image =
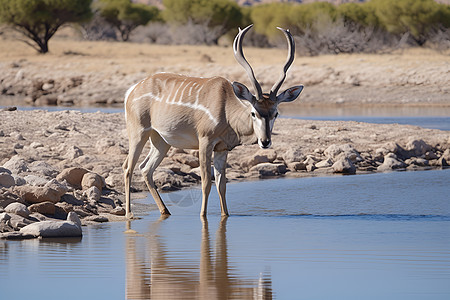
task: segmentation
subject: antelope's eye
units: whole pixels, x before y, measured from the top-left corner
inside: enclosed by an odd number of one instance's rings
[[[251,115],[254,119],[256,116],[254,112],[251,112]]]

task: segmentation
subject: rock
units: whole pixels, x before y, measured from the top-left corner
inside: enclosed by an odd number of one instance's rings
[[[35,149],[40,148],[45,146],[41,143],[37,142],[32,142],[29,146],[30,148]]]
[[[250,172],[258,172],[260,176],[274,176],[286,173],[287,170],[285,165],[281,163],[276,164],[268,163],[262,163],[255,166],[250,169]]]
[[[12,173],[9,169],[2,167],[0,167],[0,173],[6,173],[10,175],[12,175]]]
[[[424,141],[420,139],[421,140],[413,140],[409,141],[406,145],[405,150],[409,151],[410,155],[411,156],[415,156],[417,157],[423,155],[428,151],[432,150],[432,147],[429,145]]]
[[[435,161],[434,165],[437,166],[444,167],[449,166],[446,159],[445,160],[444,156],[441,156],[439,159],[435,160],[433,161]]]
[[[172,156],[172,159],[179,162],[183,164],[189,165],[192,168],[196,168],[200,166],[198,158],[190,154],[186,154],[178,153]]]
[[[54,215],[56,210],[56,206],[52,202],[46,201],[47,202],[38,203],[30,205],[28,208],[30,212],[36,212],[45,215]]]
[[[19,173],[30,171],[26,162],[24,159],[17,155],[15,155],[9,160],[5,163],[4,163],[3,167],[11,171],[12,174],[21,174]]]
[[[15,240],[19,240],[35,238],[36,237],[30,234],[26,234],[19,232],[6,232],[0,234],[0,239]]]
[[[388,153],[384,158],[384,159],[383,163],[376,169],[379,171],[386,171],[395,169],[404,168],[406,167],[406,164],[398,159],[396,155],[392,153]]]
[[[4,172],[5,173],[0,173],[0,187],[4,187],[8,188],[15,185],[15,181],[13,176],[8,173]]]
[[[42,187],[26,186],[20,186],[15,188],[15,191],[27,202],[32,204],[44,202],[48,201],[54,203],[56,203],[60,201],[62,195],[64,195],[67,190],[63,185],[57,184],[51,181]]]
[[[0,188],[0,207],[5,207],[12,203],[17,202],[21,203],[25,202],[23,200],[20,196],[15,194],[8,190],[3,188],[4,189]]]
[[[95,215],[91,216],[87,216],[87,217],[83,219],[83,221],[87,221],[96,222],[100,223],[107,222],[109,221],[107,217],[98,215]]]
[[[89,172],[89,170],[82,168],[76,167],[73,167],[65,169],[55,178],[60,181],[66,180],[69,184],[78,188],[82,188],[81,187],[82,180],[84,175]]]
[[[47,221],[37,222],[26,226],[20,229],[20,233],[27,235],[31,235],[35,237],[44,237],[42,238],[51,237],[78,237],[82,236],[81,222],[75,212],[69,212],[68,216],[66,221]]]
[[[347,158],[348,158],[353,162],[362,161],[362,159],[359,153],[356,149],[354,149],[352,145],[348,144],[339,145],[333,144],[326,149],[324,151],[325,156],[332,159],[332,160],[336,161],[340,158],[338,157],[342,155]]]
[[[111,214],[121,216],[125,216],[126,212],[126,210],[122,207],[117,207],[110,211]]]
[[[277,154],[275,150],[271,149],[267,149],[263,150],[260,150],[250,157],[240,165],[245,168],[250,168],[256,165],[263,163],[271,163],[277,158]]]
[[[48,180],[39,176],[33,175],[28,175],[24,177],[24,179],[26,182],[28,184],[32,186],[45,186],[43,185],[47,184]]]
[[[47,188],[51,189],[57,192],[58,197],[62,197],[69,189],[68,189],[67,185],[60,182],[56,179],[53,179],[46,183],[44,187]]]
[[[326,159],[321,161],[315,164],[316,167],[319,168],[325,168],[329,167],[333,165],[333,161],[329,158]]]
[[[34,161],[28,165],[29,170],[34,173],[37,174],[42,175],[46,177],[54,177],[59,173],[54,167],[47,163],[43,161]]]
[[[26,218],[30,215],[30,212],[26,206],[26,205],[16,202],[10,204],[6,207],[5,208],[5,212],[10,213],[12,213],[20,216]]]
[[[11,216],[8,214],[4,212],[5,213],[0,213],[0,223],[3,222],[5,222],[11,219]]]
[[[316,161],[317,161],[313,156],[309,155],[308,154],[306,158],[303,162],[303,164],[308,165],[315,165]]]
[[[305,156],[302,151],[301,149],[290,148],[290,146],[282,155],[283,159],[285,162],[286,163],[297,162],[301,162],[305,160]]]
[[[83,155],[83,151],[79,148],[75,146],[68,146],[66,149],[66,154],[65,152],[64,158],[69,159],[74,159],[79,157]]]
[[[348,158],[346,157],[342,157],[336,161],[332,166],[333,170],[334,173],[353,174],[357,173],[356,172],[356,168],[352,161]]]
[[[87,197],[89,201],[97,202],[100,200],[101,196],[101,191],[95,186],[93,186],[85,190],[83,194]]]
[[[88,189],[93,186],[97,187],[101,191],[104,185],[104,179],[99,175],[98,174],[89,172],[84,175],[82,179],[81,184],[83,190]]]
[[[306,170],[307,165],[302,162],[293,162],[288,164],[288,168],[292,171],[302,171]]]

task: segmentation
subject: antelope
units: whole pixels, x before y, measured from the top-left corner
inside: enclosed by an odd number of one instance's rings
[[[286,78],[286,74],[294,59],[295,49],[294,39],[288,30],[277,28],[284,33],[288,43],[288,56],[281,75],[268,94],[263,92],[250,65],[244,56],[242,46],[244,36],[253,25],[249,25],[238,33],[234,40],[233,47],[236,60],[245,69],[255,92],[254,96],[244,84],[237,82],[230,83],[227,79],[221,77],[201,78],[165,73],[159,73],[146,78],[128,89],[125,96],[125,114],[127,133],[129,140],[129,152],[123,165],[126,200],[126,218],[133,218],[130,200],[130,187],[133,171],[145,144],[149,140],[151,145],[149,153],[139,167],[146,183],[162,215],[171,215],[160,196],[153,180],[153,173],[163,159],[170,147],[185,149],[198,149],[199,156],[202,195],[201,216],[206,216],[208,199],[211,188],[211,169],[212,155],[214,151],[213,162],[216,188],[219,194],[222,216],[229,216],[226,201],[226,181],[225,172],[228,151],[241,144],[258,144],[263,149],[271,147],[271,134],[275,120],[278,116],[277,107],[279,103],[294,101],[304,89],[302,85],[291,87],[278,95],[278,91]]]

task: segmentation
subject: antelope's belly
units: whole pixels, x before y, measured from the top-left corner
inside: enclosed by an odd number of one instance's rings
[[[188,128],[177,128],[176,130],[165,128],[152,128],[163,138],[165,142],[174,147],[184,149],[198,149],[199,145],[198,144],[198,138],[195,131]]]

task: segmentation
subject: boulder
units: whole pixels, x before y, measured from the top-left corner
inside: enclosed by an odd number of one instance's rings
[[[332,166],[333,170],[334,173],[353,174],[357,173],[356,172],[356,168],[352,161],[348,158],[346,157],[342,157],[336,161]]]
[[[90,171],[88,170],[83,168],[77,167],[73,167],[65,169],[55,178],[60,181],[66,180],[69,184],[78,188],[82,188],[81,187],[82,180],[84,175]]]
[[[193,155],[189,154],[177,153],[172,156],[172,159],[179,162],[183,164],[189,165],[191,168],[195,168],[199,167],[199,159]]]
[[[95,186],[93,186],[85,190],[83,194],[86,196],[89,201],[97,202],[100,200],[101,196],[101,190],[100,190]]]
[[[36,212],[45,215],[54,215],[56,211],[56,207],[54,203],[47,201],[45,202],[43,202],[30,205],[28,208],[30,212]]]
[[[17,155],[15,155],[9,160],[5,163],[4,163],[3,167],[11,171],[12,174],[19,174],[23,172],[27,172],[30,171],[27,163],[24,159]]]
[[[262,163],[255,166],[250,169],[250,172],[255,172],[259,173],[259,176],[274,176],[286,173],[287,169],[285,165],[281,163],[274,164],[272,163]]]
[[[61,197],[68,191],[67,187],[61,184],[55,179],[53,179],[44,186],[43,187],[25,186],[20,186],[15,188],[15,191],[27,202],[32,204],[44,202],[48,201],[52,203],[56,203],[60,201]]]
[[[382,164],[376,169],[379,171],[387,171],[395,169],[404,168],[406,167],[406,164],[398,159],[396,155],[392,153],[388,153],[384,158],[384,160]]]
[[[329,167],[333,165],[333,161],[329,158],[326,159],[321,161],[315,164],[316,167],[319,168],[325,168]]]
[[[4,187],[8,188],[15,185],[15,181],[13,176],[8,173],[4,172],[5,173],[0,173],[0,187]]]
[[[82,236],[81,222],[76,213],[70,212],[67,217],[67,221],[47,221],[37,222],[26,226],[20,229],[20,233],[26,235],[31,235],[35,237],[41,237],[45,238],[50,237],[78,237]]]
[[[23,204],[18,202],[14,202],[5,207],[5,212],[15,214],[20,216],[26,218],[30,215],[30,212],[26,205]]]
[[[405,150],[409,151],[410,156],[419,156],[423,155],[427,152],[431,150],[433,148],[424,141],[420,139],[419,140],[413,139],[415,140],[410,140],[406,145]]]
[[[22,198],[18,195],[5,188],[0,188],[0,207],[5,207],[12,203],[17,202],[23,203],[24,202]]]
[[[98,174],[89,172],[89,173],[84,174],[83,179],[82,177],[81,185],[83,190],[88,189],[91,187],[95,186],[96,187],[101,191],[104,185],[104,179],[99,175]]]
[[[282,154],[283,160],[286,162],[284,163],[301,162],[305,160],[305,156],[302,151],[301,149],[290,148],[290,147]]]
[[[337,161],[341,155],[349,159],[353,162],[362,161],[362,159],[358,151],[350,144],[346,144],[340,145],[333,144],[328,147],[328,148],[324,150],[324,155],[333,160]]]
[[[241,165],[242,167],[246,168],[250,168],[256,165],[263,163],[271,163],[277,158],[277,154],[275,150],[271,149],[266,149],[264,150],[260,150],[253,155],[246,159]]]

